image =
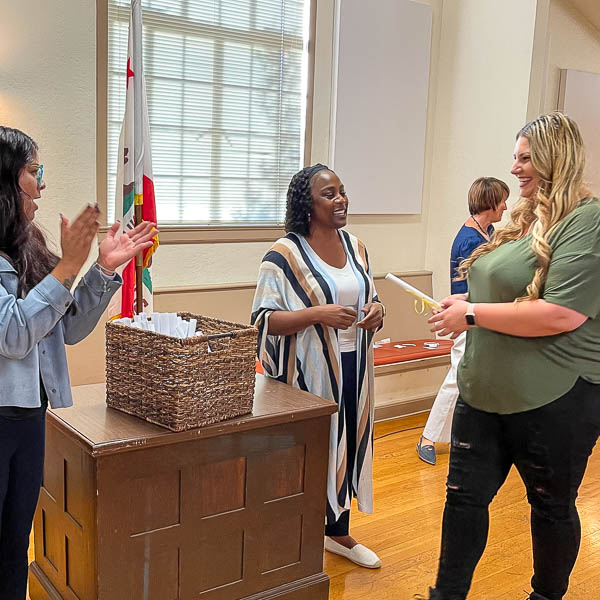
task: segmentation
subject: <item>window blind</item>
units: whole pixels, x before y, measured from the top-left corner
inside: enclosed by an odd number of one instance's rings
[[[286,190],[291,176],[301,167],[305,126],[307,75],[308,0],[142,0],[144,65],[152,143],[153,170],[158,219],[160,223],[233,224],[282,223],[284,218]],[[109,223],[113,221],[119,135],[125,107],[127,47],[130,0],[108,0],[108,63],[107,202]]]

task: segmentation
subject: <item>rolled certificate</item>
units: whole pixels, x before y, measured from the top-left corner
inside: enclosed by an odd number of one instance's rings
[[[406,291],[415,297],[415,310],[421,314],[425,312],[425,307],[437,310],[443,310],[440,304],[432,298],[403,280],[390,273],[389,273],[384,277],[396,283]],[[421,300],[421,311],[417,310],[416,300]]]

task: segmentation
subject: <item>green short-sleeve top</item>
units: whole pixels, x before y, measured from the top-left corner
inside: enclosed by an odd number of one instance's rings
[[[468,331],[465,353],[458,370],[458,383],[461,397],[470,406],[488,412],[507,414],[528,411],[552,402],[570,390],[580,376],[593,383],[600,384],[600,200],[594,198],[585,200],[560,223],[549,238],[552,256],[542,297],[545,301],[572,309],[589,317],[580,327],[572,331],[550,336],[530,338],[512,336],[477,327]],[[536,269],[536,259],[531,247],[531,234],[518,240],[508,242],[476,260],[471,267],[468,279],[469,301],[475,303],[498,303],[511,302],[524,295]]]

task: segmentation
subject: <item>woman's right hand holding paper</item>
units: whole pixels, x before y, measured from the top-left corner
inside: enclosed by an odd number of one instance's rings
[[[315,307],[318,312],[317,318],[318,322],[324,325],[338,329],[347,330],[357,319],[357,312],[351,308],[337,304],[329,304]]]
[[[273,311],[269,318],[268,334],[273,335],[290,335],[314,325],[319,324],[337,329],[346,330],[357,321],[357,311],[351,308],[337,304],[327,304],[293,311],[279,310]]]

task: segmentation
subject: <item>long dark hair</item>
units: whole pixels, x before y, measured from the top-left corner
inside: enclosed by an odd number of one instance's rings
[[[44,278],[54,268],[59,258],[48,248],[44,233],[25,215],[21,190],[19,186],[19,176],[23,168],[34,159],[38,147],[34,140],[19,130],[0,126],[0,252],[11,262],[19,277],[18,294],[26,293]]]

